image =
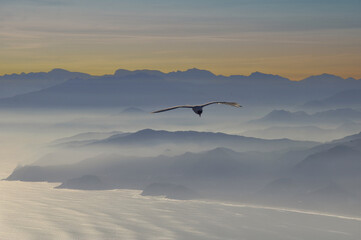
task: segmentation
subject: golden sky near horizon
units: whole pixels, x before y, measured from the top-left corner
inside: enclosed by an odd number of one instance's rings
[[[338,1],[332,0],[307,0],[293,1],[277,0],[273,1],[259,0],[192,1],[186,0],[181,3],[175,0],[137,1],[122,1],[106,0],[102,2],[79,0],[32,0],[12,1],[0,1],[0,74],[46,71],[56,68],[61,68],[98,75],[109,74],[120,68],[132,70],[139,69],[154,69],[166,72],[189,69],[194,67],[211,71],[216,74],[229,75],[238,74],[247,75],[256,71],[284,76],[294,80],[299,80],[308,76],[326,73],[347,77],[361,78],[361,1],[355,0]]]

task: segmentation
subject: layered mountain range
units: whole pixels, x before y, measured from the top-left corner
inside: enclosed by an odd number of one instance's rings
[[[193,141],[191,144],[207,144],[211,149],[198,152],[187,152],[176,156],[162,155],[154,157],[126,157],[115,154],[102,155],[82,160],[72,164],[61,165],[30,165],[17,167],[6,180],[62,182],[58,188],[69,188],[89,190],[101,190],[119,188],[146,189],[144,195],[166,195],[180,199],[203,198],[250,201],[262,204],[268,204],[329,210],[336,207],[338,211],[353,212],[361,197],[360,187],[361,157],[361,133],[322,144],[281,140],[286,144],[294,144],[298,149],[269,149],[265,152],[266,140],[239,137],[243,140],[239,144],[239,151],[235,151],[235,147],[226,138],[238,139],[236,136],[213,133],[191,132],[178,132],[156,131],[148,129],[139,132],[124,134],[118,134],[99,140],[94,140],[91,144],[113,145],[121,146],[126,139],[128,145],[135,145],[139,150],[151,139],[160,144],[177,139],[177,143],[191,133]],[[253,143],[254,148],[247,151],[240,146]],[[205,133],[210,142],[201,142]],[[215,139],[220,147],[213,148]],[[268,140],[271,145],[279,140]],[[259,152],[254,149],[258,143]],[[159,142],[162,137],[165,142]],[[73,138],[78,139],[79,135]]]
[[[300,105],[306,108],[323,108],[360,106],[361,81],[352,78],[344,79],[337,76],[326,74],[310,77],[300,81],[292,81],[281,76],[256,72],[248,76],[238,75],[226,76],[216,75],[208,71],[195,69],[165,73],[153,70],[137,70],[133,71],[118,69],[113,75],[93,76],[87,74],[71,72],[60,69],[55,69],[47,73],[16,74],[0,76],[0,85],[2,90],[0,104],[1,108],[9,107],[60,108],[68,108],[87,107],[91,108],[129,106],[138,106],[142,107],[202,102],[220,99],[238,101],[245,105],[275,106],[289,106]]]

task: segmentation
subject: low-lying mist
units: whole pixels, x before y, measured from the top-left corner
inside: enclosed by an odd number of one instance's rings
[[[274,122],[275,111],[258,121],[259,117],[268,113],[269,109],[262,109],[247,116],[240,116],[248,111],[227,114],[227,109],[216,113],[212,109],[200,118],[189,111],[172,114],[150,114],[148,110],[137,108],[107,109],[100,111],[40,111],[36,112],[22,111],[8,112],[0,122],[0,126],[6,127],[2,139],[7,149],[2,155],[3,177],[9,180],[58,182],[58,188],[65,188],[89,190],[124,189],[144,190],[145,195],[161,195],[178,199],[217,199],[227,201],[246,202],[334,212],[354,213],[361,195],[357,190],[360,183],[358,176],[360,163],[357,159],[360,155],[359,145],[346,139],[338,143],[326,143],[311,141],[313,137],[297,140],[298,131],[288,132],[289,138],[278,139],[271,137],[283,134],[264,134],[259,130],[259,135],[268,137],[260,138],[240,136],[240,132],[251,132],[253,128]],[[284,113],[277,117],[279,123],[297,129],[302,122],[287,118],[283,121]],[[327,160],[336,151],[344,161],[333,160],[331,169],[327,167]],[[312,177],[303,165],[316,171]],[[338,171],[341,165],[344,169],[342,171],[351,173],[346,176]],[[314,119],[307,119],[305,123],[310,124]],[[348,147],[340,149],[340,145]]]
[[[2,194],[0,212],[0,226],[4,239],[47,239],[61,236],[65,239],[98,239],[126,237],[130,239],[146,238],[152,235],[172,239],[205,239],[238,238],[242,236],[248,239],[286,239],[285,236],[317,236],[321,239],[357,239],[357,225],[360,220],[359,205],[361,197],[360,188],[361,137],[357,119],[341,119],[347,126],[347,121],[352,121],[353,132],[349,135],[350,129],[332,134],[325,130],[341,124],[340,120],[330,121],[326,125],[314,120],[301,121],[279,119],[275,122],[262,120],[274,109],[245,107],[237,111],[227,108],[217,109],[209,108],[200,118],[188,109],[162,114],[149,114],[156,109],[136,108],[90,110],[2,110],[0,143],[2,147],[0,154],[0,177],[9,181],[0,181]],[[219,232],[213,229],[228,229]],[[35,226],[48,231],[38,230]],[[309,130],[302,126],[311,126]]]

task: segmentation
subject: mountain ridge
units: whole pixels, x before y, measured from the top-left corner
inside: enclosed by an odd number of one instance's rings
[[[179,70],[167,72],[164,72],[160,70],[152,69],[141,69],[131,70],[120,68],[115,70],[113,74],[107,74],[95,75],[77,71],[71,71],[66,69],[60,68],[53,68],[47,72],[43,71],[39,72],[17,73],[13,73],[0,75],[0,80],[11,79],[22,79],[25,77],[29,77],[33,78],[38,77],[43,77],[47,75],[54,75],[76,74],[86,77],[118,76],[125,76],[140,73],[159,76],[170,75],[187,75],[196,74],[201,75],[204,77],[236,77],[256,79],[257,78],[278,78],[291,81],[298,82],[306,81],[329,80],[340,80],[357,81],[361,79],[356,79],[352,77],[344,78],[333,74],[325,73],[320,74],[316,75],[312,75],[304,78],[300,80],[293,80],[289,78],[276,74],[271,74],[258,71],[253,72],[248,75],[239,74],[225,75],[221,74],[217,75],[210,70],[195,68],[196,67],[183,70]]]
[[[354,80],[350,81],[343,80],[337,81],[330,81],[330,85],[314,81],[303,81],[295,82],[281,76],[256,72],[248,76],[238,75],[226,76],[213,74],[208,70],[195,69],[166,73],[155,70],[138,70],[132,71],[119,69],[112,75],[108,75],[83,77],[83,75],[64,80],[58,84],[42,87],[4,98],[0,99],[0,107],[5,108],[74,108],[127,107],[131,106],[144,108],[148,107],[161,106],[166,102],[170,105],[179,105],[184,104],[186,98],[188,102],[208,102],[216,99],[240,102],[244,105],[255,106],[282,106],[301,105],[310,100],[315,101],[325,98],[346,90],[361,89],[361,81]],[[58,69],[49,73],[68,74],[66,70]],[[0,84],[7,85],[0,80]],[[22,82],[28,81],[16,80]]]

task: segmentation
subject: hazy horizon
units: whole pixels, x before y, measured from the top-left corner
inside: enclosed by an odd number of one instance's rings
[[[357,240],[361,239],[361,0],[353,0],[124,0],[120,1],[108,0],[0,0],[0,240],[43,240],[154,239],[175,240],[218,240],[222,239],[271,240]]]
[[[239,1],[228,0],[223,2],[198,0],[178,2],[161,0],[155,1],[105,1],[100,4],[96,1],[70,1],[66,0],[50,1],[13,1],[5,0],[1,2],[0,37],[2,41],[0,62],[2,66],[0,74],[15,72],[44,71],[54,66],[75,71],[87,72],[98,75],[109,73],[119,65],[127,69],[158,69],[167,72],[177,69],[187,69],[195,66],[204,69],[211,69],[217,74],[229,75],[242,73],[247,74],[257,71],[279,74],[298,80],[310,75],[327,72],[346,77],[361,78],[361,74],[358,62],[360,62],[361,21],[359,12],[361,7],[359,0],[333,1],[316,0],[288,1],[279,0],[273,1],[260,0],[256,1],[243,0]]]
[[[3,73],[0,77],[3,77],[13,75],[20,75],[38,73],[49,73],[55,70],[65,70],[65,71],[81,73],[88,74],[91,76],[95,76],[99,77],[109,75],[114,75],[117,70],[123,70],[132,72],[145,71],[143,72],[149,71],[153,71],[160,72],[166,74],[181,72],[187,72],[191,70],[197,70],[209,72],[216,76],[222,76],[226,77],[235,76],[252,76],[252,74],[259,73],[267,75],[272,75],[285,77],[280,74],[274,73],[263,72],[256,70],[252,72],[246,73],[222,74],[217,74],[209,69],[203,69],[195,67],[191,67],[183,69],[176,69],[165,71],[158,69],[137,69],[139,68],[131,69],[127,69],[120,67],[116,68],[112,71],[99,74],[92,74],[89,72],[84,72],[57,67],[55,66],[48,69],[37,71],[33,71],[25,72],[20,70],[19,72],[7,72]],[[329,75],[343,78],[344,79],[352,79],[361,80],[351,76],[339,76],[330,72],[318,72],[320,73],[315,73],[311,75],[305,76],[299,79],[295,79],[284,77],[286,78],[291,81],[301,81],[311,77]]]
[[[190,111],[155,116],[148,113],[125,113],[116,109],[107,113],[103,111],[95,112],[54,111],[50,112],[46,110],[29,112],[23,110],[1,111],[6,118],[0,121],[0,125],[4,130],[0,140],[2,144],[0,177],[4,179],[10,176],[12,172],[28,166],[42,166],[46,172],[49,166],[60,167],[66,164],[65,174],[58,172],[64,176],[75,177],[90,173],[100,177],[101,181],[107,181],[101,171],[108,166],[115,171],[115,176],[125,176],[123,180],[114,183],[128,183],[130,187],[117,187],[111,190],[77,190],[78,186],[68,181],[68,189],[55,189],[63,180],[58,180],[54,183],[44,175],[44,182],[36,182],[40,179],[20,181],[1,181],[0,233],[4,239],[23,238],[46,239],[60,237],[64,239],[101,239],[126,237],[130,239],[158,238],[173,239],[235,239],[242,237],[249,239],[287,239],[291,236],[303,239],[317,235],[319,239],[358,239],[359,233],[360,216],[356,209],[352,211],[348,210],[350,203],[344,204],[338,200],[339,193],[343,194],[344,190],[330,189],[328,200],[336,199],[329,208],[323,201],[323,207],[303,204],[296,206],[285,199],[277,203],[270,201],[273,197],[266,193],[259,198],[248,194],[262,189],[279,169],[257,172],[252,165],[243,165],[244,171],[252,173],[249,177],[240,171],[241,182],[232,172],[226,174],[213,170],[213,165],[223,161],[226,170],[230,165],[234,169],[238,168],[232,161],[249,162],[256,161],[260,168],[267,159],[279,166],[278,153],[267,152],[263,153],[252,152],[232,153],[226,149],[212,150],[216,146],[226,146],[242,152],[241,147],[249,141],[236,145],[215,139],[215,145],[199,140],[192,140],[193,147],[185,142],[178,142],[183,138],[180,134],[163,142],[158,142],[159,136],[154,135],[151,145],[141,143],[142,137],[135,140],[139,145],[122,147],[124,141],[112,146],[99,146],[87,144],[117,136],[121,141],[122,135],[113,131],[138,134],[138,130],[148,128],[171,131],[190,130],[202,132],[227,132],[235,134],[241,131],[241,125],[233,123],[236,116],[243,112],[234,113],[229,116],[217,116],[217,111],[210,109],[201,119]],[[130,181],[127,171],[134,176],[152,173],[157,180],[159,174],[156,168],[166,169],[156,160],[159,155],[165,160],[171,161],[175,158],[178,167],[167,174],[171,177],[174,170],[190,171],[193,184],[189,184],[181,178],[182,184],[203,194],[207,193],[208,197],[204,199],[174,200],[160,196],[140,196],[142,190],[132,183],[142,184],[142,177]],[[140,156],[155,165],[144,168],[140,165],[128,165],[129,156]],[[194,176],[203,174],[212,184],[205,185]],[[194,167],[197,171],[193,173],[186,167],[191,159],[196,160]],[[43,176],[41,172],[27,173],[22,173],[35,178]],[[196,161],[203,162],[206,172],[199,171]],[[303,160],[302,154],[294,159],[287,157],[291,162]],[[245,196],[255,199],[271,202],[250,202]],[[134,164],[143,164],[141,159],[134,158]],[[244,197],[232,196],[239,191]],[[90,182],[84,181],[85,187],[92,186]],[[267,151],[266,147],[259,146],[259,150]],[[230,114],[233,109],[223,109]],[[57,170],[50,175],[57,177]],[[230,173],[232,186],[227,178]],[[352,186],[345,182],[342,187]],[[75,170],[75,175],[66,172]],[[165,183],[169,177],[162,177]],[[246,183],[250,189],[243,189]],[[224,180],[228,187],[221,184]],[[207,174],[216,174],[214,178]],[[124,161],[128,164],[119,166]],[[216,157],[224,155],[224,159]],[[170,182],[178,182],[175,178]],[[133,139],[130,135],[127,141]],[[344,133],[340,138],[348,135]],[[119,111],[120,115],[114,115]]]

